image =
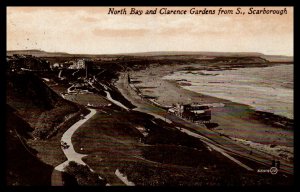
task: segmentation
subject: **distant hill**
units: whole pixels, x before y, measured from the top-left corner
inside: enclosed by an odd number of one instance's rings
[[[28,55],[32,55],[38,57],[51,57],[52,55],[52,57],[69,56],[73,56],[67,53],[59,52],[47,52],[40,50],[14,50],[12,51],[7,51],[7,55],[10,56],[14,55],[12,54]]]
[[[260,57],[269,61],[274,62],[293,62],[293,57],[291,56],[273,55],[265,55],[261,53],[255,52],[201,52],[179,51],[172,51],[150,52],[130,53],[108,54],[72,54],[61,52],[47,52],[40,50],[10,50],[12,51],[7,51],[7,55],[10,56],[14,54],[32,55],[38,57],[88,57],[111,56],[142,56],[146,57],[157,56],[199,56],[218,57]]]
[[[273,55],[265,55],[261,56],[261,57],[271,62],[293,62],[294,60],[295,59],[291,56],[287,56]]]
[[[172,56],[177,55],[188,55],[207,56],[231,56],[229,57],[238,56],[262,56],[263,54],[255,52],[200,52],[182,51],[162,51],[160,52],[147,52],[133,53],[129,53],[119,54],[122,55],[141,56],[160,56],[164,55],[164,56],[168,55]]]

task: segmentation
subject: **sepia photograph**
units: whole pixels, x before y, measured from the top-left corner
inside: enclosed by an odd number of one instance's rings
[[[209,6],[183,7],[101,6],[91,7],[7,6],[6,11],[6,50],[5,159],[5,177],[7,186],[135,186],[195,186],[199,187],[230,186],[294,186],[294,7],[244,6]]]

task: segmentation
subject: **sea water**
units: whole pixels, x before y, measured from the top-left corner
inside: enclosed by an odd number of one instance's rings
[[[284,64],[269,67],[239,68],[233,70],[213,71],[207,71],[203,70],[195,71],[185,71],[187,70],[178,71],[164,77],[164,79],[181,80],[189,83],[191,85],[183,85],[182,87],[188,90],[224,99],[239,103],[245,104],[250,106],[257,110],[268,112],[287,117],[293,120],[293,78],[294,80],[293,71],[293,64]]]

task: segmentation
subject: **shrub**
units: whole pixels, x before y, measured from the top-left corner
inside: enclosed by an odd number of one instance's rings
[[[79,185],[90,185],[105,186],[106,182],[105,180],[100,180],[98,174],[92,172],[86,165],[82,165],[77,163],[73,161],[72,160],[66,168],[65,167],[66,172],[76,178],[77,181]]]

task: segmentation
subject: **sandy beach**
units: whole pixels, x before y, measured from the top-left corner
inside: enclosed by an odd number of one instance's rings
[[[179,81],[162,79],[164,77],[191,65],[178,65],[168,66],[164,66],[154,67],[139,71],[135,71],[129,72],[136,87],[139,88],[143,95],[154,96],[156,102],[164,106],[171,106],[172,104],[181,103],[185,104],[195,102],[206,104],[212,104],[216,107],[211,108],[212,112],[212,118],[211,122],[219,124],[219,126],[213,129],[213,130],[229,137],[242,144],[259,149],[260,150],[287,159],[293,159],[293,130],[283,129],[268,125],[252,117],[254,110],[250,106],[234,102],[228,100],[197,93],[196,92],[184,89],[177,83]]]
[[[279,65],[266,67],[236,68],[233,70],[216,70],[212,71],[206,70],[198,70],[197,66],[196,64],[194,69],[176,71],[172,74],[168,75],[162,78],[169,80],[175,80],[185,89],[211,96],[216,97],[251,106],[255,110],[268,112],[291,119],[293,119],[293,65]]]

